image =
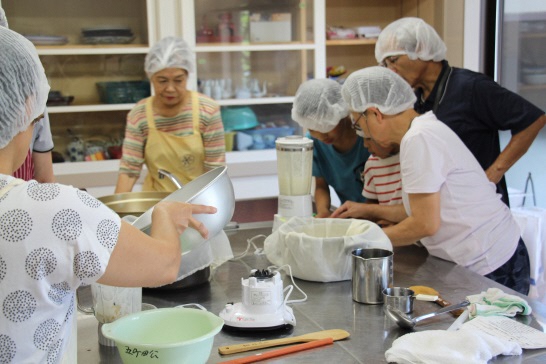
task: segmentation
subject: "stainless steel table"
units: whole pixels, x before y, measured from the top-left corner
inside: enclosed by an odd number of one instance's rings
[[[216,349],[220,346],[309,333],[326,329],[345,329],[352,335],[348,339],[323,347],[292,354],[263,362],[274,363],[312,363],[333,361],[337,364],[362,363],[385,363],[384,352],[391,347],[392,341],[408,332],[397,327],[385,317],[382,305],[367,305],[352,301],[351,282],[320,283],[296,280],[296,284],[308,294],[307,302],[291,304],[297,322],[292,332],[272,333],[234,334],[222,331],[215,337],[213,350],[207,363],[215,363],[252,354],[260,351],[221,356]],[[461,301],[468,295],[479,293],[491,287],[498,287],[509,293],[516,293],[488,279],[456,265],[428,255],[424,248],[411,246],[394,249],[394,282],[396,286],[426,285],[437,289],[445,299],[454,303]],[[214,272],[209,283],[186,290],[144,290],[143,301],[159,307],[168,307],[189,303],[198,303],[217,315],[228,302],[241,302],[241,277],[247,277],[251,269],[263,269],[270,265],[265,255],[255,255],[251,248],[249,254],[241,260],[225,263]],[[78,363],[121,363],[116,348],[98,345],[97,322],[92,316],[80,316],[78,322]],[[239,255],[247,249],[247,239],[260,234],[269,235],[271,231],[271,223],[240,224],[239,230],[229,233],[234,254]],[[497,363],[546,363],[546,349],[538,350],[524,350],[523,356],[513,357],[502,356],[491,361]],[[546,306],[526,298],[533,308],[533,315],[517,319],[542,331],[546,331]],[[454,321],[453,316],[446,314],[424,321],[415,327],[415,331],[438,329],[447,329]],[[414,315],[426,313],[440,308],[433,302],[415,301]],[[283,273],[285,287],[291,283],[290,278]],[[301,298],[295,288],[290,299]],[[260,248],[264,238],[254,240]]]

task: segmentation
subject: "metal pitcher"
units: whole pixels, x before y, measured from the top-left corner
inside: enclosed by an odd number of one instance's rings
[[[393,252],[388,250],[378,249],[357,249],[352,252],[352,295],[354,301],[367,304],[383,304],[383,290],[393,285]]]

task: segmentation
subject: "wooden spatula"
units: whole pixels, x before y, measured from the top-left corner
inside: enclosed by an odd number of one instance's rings
[[[219,353],[225,355],[249,351],[259,349],[295,343],[308,342],[327,338],[331,338],[335,341],[344,339],[350,336],[349,332],[339,329],[330,329],[298,336],[269,340],[224,346],[218,348]]]
[[[434,302],[443,307],[450,306],[451,304],[450,302],[446,300],[441,297],[439,292],[431,287],[425,286],[410,286],[409,289],[413,290],[416,295],[419,294],[431,295],[438,296],[438,297]],[[458,317],[464,310],[465,309],[460,309],[451,312],[452,316]]]

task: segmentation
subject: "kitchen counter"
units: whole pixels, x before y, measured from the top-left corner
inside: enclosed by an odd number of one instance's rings
[[[291,332],[268,332],[237,334],[222,331],[215,337],[213,350],[207,363],[216,363],[274,349],[272,348],[224,356],[220,355],[216,349],[220,346],[290,336],[296,336],[327,329],[345,329],[352,335],[348,339],[336,342],[332,345],[283,356],[262,363],[312,363],[334,361],[338,364],[361,363],[386,363],[384,352],[391,347],[393,340],[408,332],[399,328],[384,316],[382,305],[367,305],[352,301],[351,281],[328,283],[317,283],[295,279],[296,284],[309,296],[306,302],[289,304],[293,309],[297,324]],[[451,263],[428,255],[425,249],[417,246],[394,249],[394,286],[426,285],[437,289],[444,299],[456,304],[468,295],[479,293],[491,287],[497,287],[508,293],[516,293],[486,278]],[[256,254],[252,246],[248,254],[240,260],[227,262],[213,272],[210,282],[190,289],[170,290],[144,289],[142,301],[160,307],[168,307],[197,302],[214,314],[218,314],[228,302],[241,302],[241,277],[248,277],[250,269],[266,269],[270,264],[264,255]],[[80,314],[78,318],[78,363],[121,363],[116,347],[99,346],[97,332],[98,323],[94,317]],[[267,235],[271,234],[271,223],[242,223],[237,231],[228,233],[235,257],[247,250],[247,239],[260,234]],[[524,351],[522,356],[512,357],[502,356],[491,361],[495,363],[546,363],[546,349]],[[546,306],[525,297],[533,308],[533,315],[525,317],[518,317],[518,320],[546,332]],[[447,329],[455,319],[449,313],[421,322],[414,331],[438,329]],[[413,316],[436,310],[440,307],[432,302],[415,301]],[[289,300],[302,298],[301,294],[294,288]],[[284,287],[292,284],[290,277],[282,273]],[[253,240],[258,247],[263,247],[263,237]]]

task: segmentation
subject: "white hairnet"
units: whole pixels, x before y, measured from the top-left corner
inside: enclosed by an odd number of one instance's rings
[[[376,43],[375,50],[375,56],[378,63],[380,63],[387,57],[397,55],[406,55],[413,60],[419,59],[425,61],[431,60],[436,61],[441,61],[445,59],[447,49],[445,44],[433,27],[428,24],[420,18],[410,17],[399,19],[391,23],[381,31]]]
[[[0,26],[7,28],[9,28],[7,19],[5,13],[5,12],[1,6],[0,8]]]
[[[4,27],[0,27],[0,138],[0,148],[4,148],[17,134],[27,129],[32,121],[42,114],[45,110],[49,87],[43,67],[33,44],[23,36]]]
[[[194,53],[183,39],[176,37],[169,36],[162,39],[152,46],[145,59],[145,71],[149,78],[151,78],[153,74],[167,68],[180,68],[185,70],[189,73],[195,72],[195,57]]]
[[[337,126],[340,120],[348,116],[349,112],[348,107],[343,99],[341,95],[341,87],[339,83],[330,79],[315,79],[304,82],[300,85],[296,93],[292,110],[292,119],[304,128],[324,133],[331,131]]]
[[[408,109],[412,109],[416,99],[416,97],[410,85],[401,77],[396,73],[384,67],[375,66],[366,68],[353,72],[346,80],[342,88],[342,95],[351,110],[355,112],[363,112],[371,107],[377,107],[383,114],[390,115],[395,115]]]

